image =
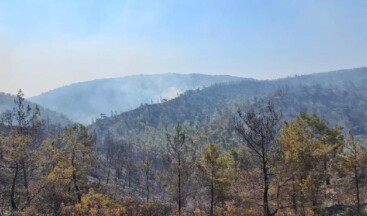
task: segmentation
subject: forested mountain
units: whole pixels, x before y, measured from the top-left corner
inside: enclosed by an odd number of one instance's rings
[[[42,106],[39,106],[40,111],[41,115],[40,118],[44,120],[50,124],[59,125],[63,127],[72,123],[66,116]],[[13,112],[14,102],[14,100],[17,98],[13,95],[12,95],[4,93],[0,93],[0,122],[2,122],[6,121],[6,117],[7,113],[12,112]],[[37,105],[36,104],[28,101],[26,101],[24,106],[29,106],[33,108]]]
[[[199,90],[189,90],[179,97],[161,104],[143,105],[134,110],[110,117],[99,118],[90,128],[100,134],[106,135],[107,131],[122,136],[133,131],[138,133],[143,132],[148,129],[161,130],[165,130],[178,123],[192,126],[197,124],[201,126],[205,123],[207,118],[212,118],[219,110],[227,108],[233,110],[234,104],[248,104],[266,98],[270,101],[280,103],[282,110],[287,117],[292,117],[299,112],[309,112],[321,115],[331,123],[339,122],[345,126],[350,127],[353,125],[359,129],[355,132],[362,133],[366,132],[364,120],[366,114],[364,110],[367,106],[364,102],[367,96],[366,89],[363,87],[367,81],[367,68],[355,69],[291,77],[282,79],[265,81],[251,80],[244,80],[236,83],[218,84]]]
[[[31,101],[56,111],[64,114],[74,121],[89,124],[91,120],[99,117],[102,113],[108,115],[112,113],[118,113],[136,108],[142,104],[147,104],[158,103],[165,100],[174,98],[187,90],[201,88],[217,83],[237,81],[242,80],[242,78],[230,76],[218,76],[199,74],[171,74],[151,75],[140,75],[90,81],[86,82],[78,83],[63,87],[47,92],[35,97],[30,98]]]

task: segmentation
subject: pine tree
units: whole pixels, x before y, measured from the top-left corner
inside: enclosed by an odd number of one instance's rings
[[[28,135],[19,134],[16,130],[12,130],[9,136],[1,138],[2,154],[2,159],[5,167],[10,170],[11,180],[10,193],[9,198],[12,210],[15,211],[19,210],[19,203],[15,200],[19,200],[17,197],[17,191],[19,194],[19,180],[20,172],[22,169],[22,163],[27,156],[27,147],[31,144],[32,140],[30,136]],[[28,199],[26,197],[26,203],[28,203]]]
[[[325,142],[324,136],[320,136],[319,130],[315,130],[315,125],[300,115],[297,115],[295,119],[287,123],[282,129],[279,136],[282,151],[285,164],[288,166],[289,174],[292,179],[292,205],[296,214],[311,214],[309,211],[312,211],[312,214],[319,214],[320,210],[321,195],[325,180],[330,177],[325,168],[325,158],[334,152],[336,148],[340,147],[339,141],[334,144]],[[316,116],[312,116],[313,120],[317,122],[322,122]],[[335,136],[340,137],[340,133],[336,133]],[[330,128],[325,129],[330,131]],[[309,203],[310,208],[307,207]]]
[[[170,165],[169,172],[172,177],[173,189],[174,193],[173,194],[174,198],[177,202],[178,210],[178,214],[181,215],[182,213],[182,208],[188,195],[188,192],[186,187],[190,181],[190,177],[194,174],[193,169],[196,159],[195,147],[191,141],[187,137],[181,125],[176,125],[175,129],[175,133],[172,137],[170,134],[167,134],[167,154]]]
[[[60,197],[60,202],[64,201],[74,203],[81,202],[82,195],[87,191],[87,176],[91,169],[91,162],[93,150],[91,139],[86,127],[80,125],[76,125],[66,129],[57,139],[47,141],[43,144],[44,154],[44,159],[49,161],[45,171],[46,173],[45,177],[49,187],[50,192],[53,192],[52,196]],[[56,203],[56,205],[60,205],[60,203]]]
[[[224,157],[226,156],[221,155],[220,151],[217,145],[212,144],[208,144],[203,150],[201,159],[198,163],[198,167],[201,173],[202,179],[205,185],[208,189],[210,196],[210,216],[214,216],[214,209],[215,205],[219,200],[224,201],[226,195],[226,191],[231,183],[228,177],[229,173],[228,170],[230,161],[229,157]]]
[[[360,145],[355,139],[351,131],[349,130],[348,136],[344,146],[344,150],[338,155],[338,159],[339,169],[342,174],[347,175],[347,185],[354,187],[355,194],[356,210],[358,215],[363,215],[361,199],[361,195],[362,189],[367,178],[365,174],[367,170],[367,152],[366,148]],[[347,187],[348,189],[351,187]]]
[[[20,210],[30,205],[33,196],[30,185],[31,185],[31,172],[34,168],[35,152],[35,147],[33,144],[34,129],[39,123],[38,118],[40,114],[37,106],[33,109],[28,105],[26,105],[23,92],[19,90],[14,101],[13,113],[8,112],[7,115],[8,126],[11,132],[3,135],[6,136],[2,139],[3,161],[6,165],[5,165],[11,172],[10,201],[11,207],[13,211]],[[18,184],[22,181],[22,185]]]

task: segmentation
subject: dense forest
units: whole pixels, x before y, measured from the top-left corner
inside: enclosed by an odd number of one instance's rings
[[[366,215],[367,150],[366,146],[367,124],[367,68],[264,81],[246,79],[230,83],[220,83],[201,89],[187,91],[176,98],[154,104],[144,104],[133,110],[109,116],[102,115],[88,126],[70,122],[63,124],[45,119],[41,110],[37,105],[27,102],[21,90],[12,99],[12,107],[1,114],[0,129],[0,215],[112,215],[151,216],[170,215],[217,216],[267,215]]]

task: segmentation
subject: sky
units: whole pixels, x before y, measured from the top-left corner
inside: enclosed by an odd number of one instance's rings
[[[367,66],[367,0],[361,0],[202,0],[168,0],[164,1],[144,0],[0,0],[0,91],[15,94],[20,87],[28,97],[68,84],[90,80],[138,74],[177,73],[227,74],[236,76],[269,79],[295,75]]]

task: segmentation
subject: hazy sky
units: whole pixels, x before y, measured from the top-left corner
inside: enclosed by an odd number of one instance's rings
[[[145,74],[170,72],[187,73],[227,74],[264,79],[331,70],[367,66],[367,0],[361,0],[206,0],[170,0],[164,1],[112,0],[0,0],[0,91],[14,93],[21,87],[28,97],[63,85],[76,82],[95,79],[145,73]]]

